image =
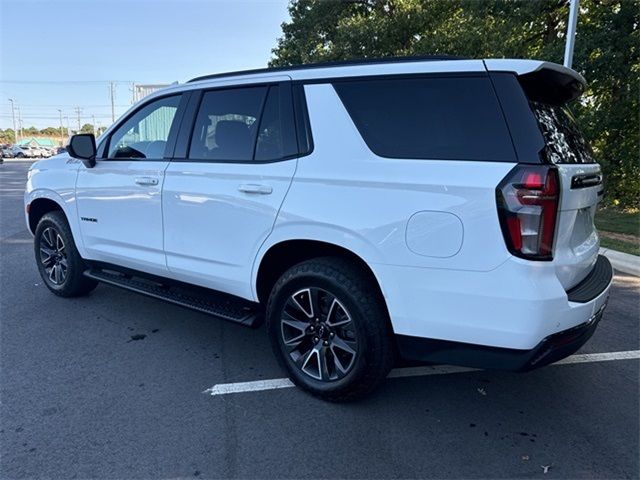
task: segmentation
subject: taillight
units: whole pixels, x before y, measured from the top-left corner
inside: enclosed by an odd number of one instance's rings
[[[511,253],[520,257],[533,260],[551,260],[553,256],[553,245],[559,201],[559,182],[557,169],[549,166],[537,166],[519,165],[511,171],[497,187],[496,192],[499,219],[506,244]]]

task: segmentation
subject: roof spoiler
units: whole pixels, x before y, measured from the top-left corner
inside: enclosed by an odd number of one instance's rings
[[[569,103],[582,95],[586,86],[586,81],[583,76],[571,69],[555,63],[526,60],[484,60],[488,71],[509,71],[515,73],[529,100],[550,104],[559,105]]]

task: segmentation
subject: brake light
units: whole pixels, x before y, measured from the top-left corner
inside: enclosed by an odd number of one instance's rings
[[[559,201],[559,182],[557,169],[549,166],[537,166],[519,165],[511,171],[497,187],[496,192],[499,219],[506,244],[511,253],[520,257],[533,260],[553,260],[553,245]]]

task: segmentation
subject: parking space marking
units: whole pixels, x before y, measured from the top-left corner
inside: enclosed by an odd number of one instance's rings
[[[235,383],[218,384],[204,391],[203,393],[207,393],[213,396],[234,393],[238,393],[269,390],[294,387],[295,385],[287,378],[276,379]]]
[[[236,393],[241,393],[290,388],[296,386],[287,378],[274,379],[244,382],[235,383],[217,384],[202,393],[214,396]],[[480,371],[480,369],[443,365],[433,366],[410,367],[395,369],[390,372],[387,378],[401,378],[421,376],[453,374]],[[548,366],[565,365],[610,361],[640,359],[640,350],[610,352],[587,354],[579,354],[568,357]]]

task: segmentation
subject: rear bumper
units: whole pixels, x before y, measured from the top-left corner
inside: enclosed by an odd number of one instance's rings
[[[396,335],[397,343],[400,354],[404,359],[413,361],[461,365],[478,368],[521,371],[526,371],[552,363],[573,354],[588,341],[593,334],[602,317],[607,304],[610,285],[613,277],[613,271],[610,262],[603,255],[599,257],[591,273],[579,284],[566,293],[567,300],[573,304],[581,304],[592,312],[582,323],[546,336],[530,349],[505,348],[461,342],[404,335]]]
[[[550,364],[573,354],[589,340],[595,331],[602,317],[606,304],[604,304],[595,315],[583,324],[549,336],[544,339],[534,348],[530,350],[522,350],[492,347],[401,335],[396,336],[397,343],[400,354],[403,359],[417,362],[422,362],[461,365],[475,368],[518,371],[527,371]]]

